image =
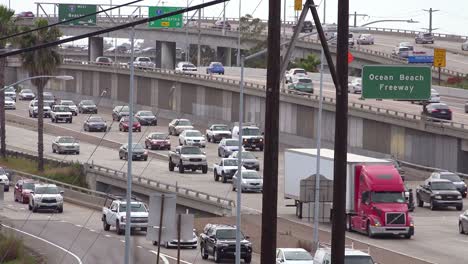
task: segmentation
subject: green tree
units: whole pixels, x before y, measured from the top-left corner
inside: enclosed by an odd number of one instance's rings
[[[309,72],[316,72],[318,71],[317,66],[321,63],[319,58],[314,54],[311,53],[305,58],[296,59],[295,61],[291,62],[290,63],[289,68],[302,68]]]
[[[30,77],[45,75],[52,75],[61,62],[61,58],[56,49],[57,48],[45,48],[21,54],[23,66],[28,72]],[[31,83],[37,88],[38,108],[38,171],[44,171],[44,160],[43,153],[44,149],[43,136],[43,92],[48,80],[47,78],[39,78],[31,80]],[[61,34],[57,27],[43,29],[24,35],[19,39],[20,48],[30,47],[58,40]],[[48,21],[44,19],[38,19],[35,23],[36,27],[48,26]]]
[[[10,9],[3,5],[0,5],[0,36],[6,36],[12,34],[15,30],[15,26],[13,21],[14,11]],[[3,89],[0,93],[0,155],[2,158],[6,158],[6,131],[5,108],[5,94]],[[5,85],[5,70],[7,62],[6,58],[0,58],[0,88],[3,88]],[[4,49],[7,43],[7,40],[2,40],[0,43],[0,49]]]
[[[254,18],[248,14],[240,18],[240,24],[239,29],[241,33],[241,42],[249,41],[250,42],[254,42],[255,46],[249,50],[241,53],[246,56],[250,55],[267,48],[267,39],[258,38],[263,32],[266,28],[266,24],[262,22],[259,18]],[[266,55],[257,57],[246,62],[246,67],[261,68],[266,68]]]

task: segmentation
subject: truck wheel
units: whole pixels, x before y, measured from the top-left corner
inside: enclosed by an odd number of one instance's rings
[[[263,146],[259,147],[259,150],[262,151],[263,151]]]
[[[214,179],[216,182],[219,181],[219,175],[218,175],[216,170],[214,170]]]
[[[178,168],[179,166],[179,173],[182,173],[182,175],[185,171],[182,161],[180,161]]]
[[[221,153],[219,148],[218,151],[218,157],[221,157]]]
[[[103,222],[103,227],[104,231],[109,231],[110,229],[110,225],[107,223],[106,218],[104,215],[102,220]]]
[[[430,201],[430,210],[434,211],[436,208],[435,203],[434,205],[433,201]]]
[[[463,205],[458,205],[457,207],[456,205],[456,210],[461,211],[463,209]]]
[[[418,207],[423,207],[424,203],[418,196],[417,199]]]
[[[120,226],[118,219],[116,222],[116,231],[118,235],[122,235],[124,234],[124,230],[121,229]]]
[[[222,182],[225,183],[227,182],[227,178],[224,172],[222,172]]]
[[[207,141],[210,142],[211,142],[211,140],[208,134],[206,134]]]
[[[202,259],[208,259],[208,255],[203,244],[201,246],[200,244],[201,255]]]
[[[171,159],[169,161],[169,171],[174,171],[174,167],[175,167]]]
[[[409,234],[405,234],[404,237],[406,239],[410,239],[412,235],[408,233]]]
[[[208,166],[206,165],[202,167],[202,173],[207,174],[208,170]]]
[[[373,238],[374,236],[374,235],[371,230],[369,221],[367,224],[367,234],[369,238]]]
[[[214,259],[215,263],[220,263],[221,261],[221,259],[218,252],[216,248],[214,250]]]
[[[251,263],[251,258],[253,257],[249,256],[245,258],[244,259],[244,263],[248,264]]]
[[[191,169],[193,173],[194,172],[196,171],[196,168],[193,168]]]
[[[461,234],[465,234],[464,227],[463,229],[463,225],[460,221],[459,223],[459,233]]]
[[[348,232],[352,232],[353,231],[351,221],[351,215],[348,215],[347,218],[346,224],[346,228]]]

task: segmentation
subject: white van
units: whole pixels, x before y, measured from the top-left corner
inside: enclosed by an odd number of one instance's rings
[[[370,255],[364,252],[358,250],[345,248],[345,264],[376,264]],[[314,264],[331,264],[331,248],[327,247],[323,247],[325,248],[319,248],[316,252],[314,256]]]
[[[243,136],[242,136],[244,148],[248,148],[254,150],[258,148],[261,151],[263,151],[264,145],[264,140],[263,135],[257,125],[250,123],[244,123],[243,126]],[[237,121],[232,128],[231,130],[233,139],[238,139],[239,137],[239,124]]]

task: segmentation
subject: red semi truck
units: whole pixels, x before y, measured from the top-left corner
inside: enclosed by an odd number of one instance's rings
[[[408,211],[408,207],[405,197],[405,187],[400,174],[391,161],[347,153],[347,171],[346,180],[347,184],[346,199],[346,207],[347,227],[348,231],[356,231],[366,234],[370,237],[378,235],[396,235],[410,238],[414,233],[414,227],[412,218]],[[313,203],[305,204],[300,199],[300,181],[316,173],[317,149],[286,149],[285,154],[285,171],[284,192],[285,198],[294,199],[296,206],[301,208],[297,211],[302,211],[304,206],[309,205],[313,207]],[[333,181],[334,151],[330,149],[322,149],[320,157],[321,174],[326,178]],[[326,214],[326,203],[322,203],[320,213]],[[332,195],[320,194],[321,197],[325,196],[330,197]],[[324,219],[323,215],[319,215],[319,219]]]

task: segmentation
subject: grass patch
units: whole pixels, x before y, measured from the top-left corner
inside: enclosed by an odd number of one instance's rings
[[[22,240],[12,234],[7,233],[5,234],[0,234],[0,261],[3,260],[2,264],[3,263],[8,264],[36,264],[37,262],[34,257],[27,254]]]
[[[46,164],[43,172],[39,172],[37,169],[37,161],[33,160],[18,158],[9,156],[5,159],[0,159],[0,166],[7,168],[41,176],[54,180],[73,185],[81,187],[87,188],[86,177],[83,172],[81,164],[77,163],[72,163],[68,165],[62,167],[58,167]]]

